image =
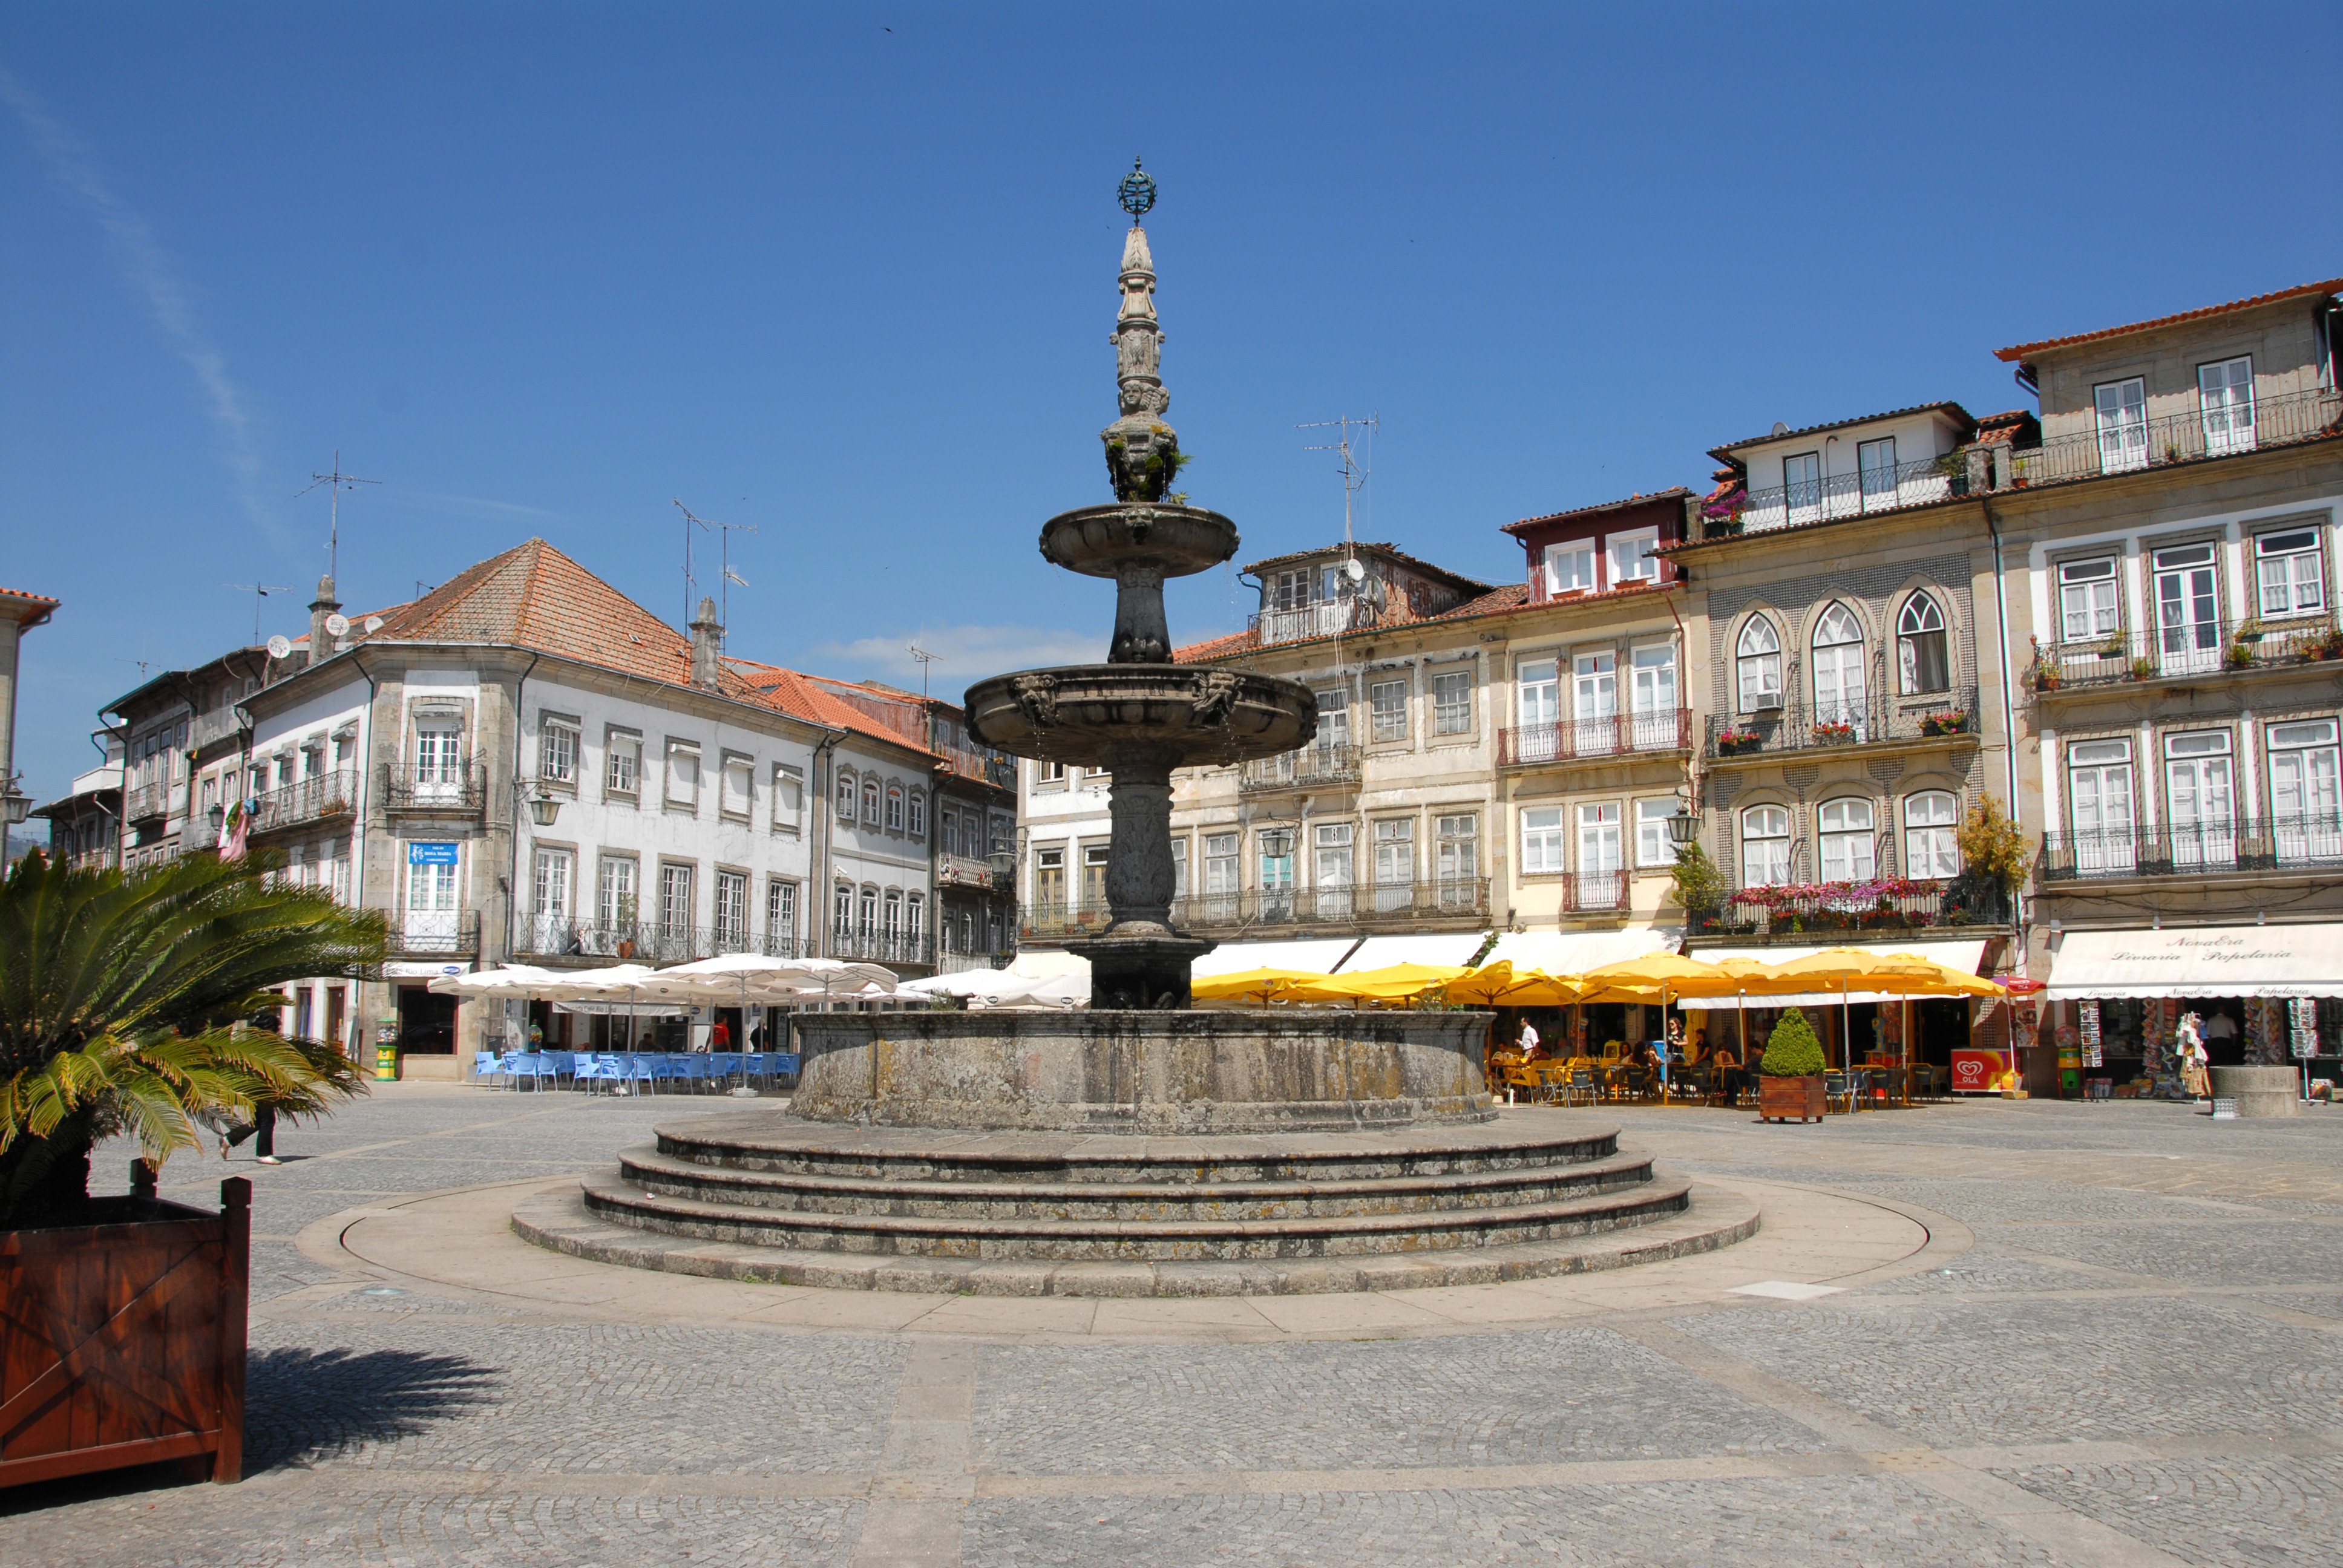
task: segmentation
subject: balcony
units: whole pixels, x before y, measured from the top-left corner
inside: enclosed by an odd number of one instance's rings
[[[2124,425],[2046,438],[2037,447],[2010,453],[2013,477],[2005,482],[2018,487],[2038,487],[2236,455],[2343,433],[2343,390],[2318,390],[2258,397],[2247,407],[2229,410],[2202,408]]]
[[[1956,744],[1976,744],[1979,720],[1976,688],[1927,696],[1874,699],[1858,704],[1794,705],[1754,714],[1710,717],[1706,722],[1705,756],[1715,759],[1939,739]]]
[[[1356,787],[1362,779],[1358,749],[1349,744],[1310,745],[1298,750],[1248,761],[1240,766],[1239,787],[1241,795],[1287,790]]]
[[[173,798],[179,787],[169,779],[137,786],[129,789],[125,795],[125,818],[127,822],[136,823],[166,819],[170,813]]]
[[[694,960],[726,953],[752,952],[778,958],[801,957],[802,944],[794,932],[771,933],[759,937],[739,928],[665,925],[654,920],[598,921],[556,916],[533,916],[524,919],[515,942],[515,956],[600,963],[632,962],[659,966]]]
[[[1624,871],[1571,873],[1560,879],[1560,912],[1565,914],[1596,914],[1621,911],[1629,908],[1628,879]]]
[[[478,911],[444,911],[409,910],[391,922],[387,950],[390,958],[458,956],[477,956],[480,950],[480,918]]]
[[[1966,456],[1956,453],[1882,468],[1829,476],[1812,482],[1748,491],[1737,515],[1713,525],[1714,533],[1748,533],[1928,505],[1967,493]]]
[[[1308,889],[1251,890],[1234,893],[1193,895],[1174,900],[1171,921],[1177,930],[1198,935],[1232,936],[1272,928],[1322,931],[1326,934],[1464,928],[1486,920],[1489,912],[1489,879],[1478,877]],[[1020,933],[1028,941],[1061,941],[1101,935],[1111,918],[1104,903],[1026,905],[1020,909]]]
[[[482,812],[486,795],[484,769],[477,765],[458,770],[457,776],[423,779],[409,772],[386,764],[380,771],[384,809],[389,814],[446,817],[461,815],[477,816]]]
[[[940,745],[931,748],[940,759],[937,770],[1004,789],[1015,789],[1015,759],[1000,754],[962,747]]]
[[[1312,604],[1255,613],[1247,621],[1260,644],[1266,645],[1329,637],[1372,628],[1381,621],[1381,608],[1363,598],[1340,598]]]
[[[2007,902],[1996,887],[1964,881],[1912,880],[1890,877],[1860,881],[1745,888],[1733,894],[1713,913],[1696,915],[1690,923],[1690,935],[1750,942],[1802,942],[1820,935],[1886,935],[1942,928],[2004,928],[2011,920]]]
[[[238,737],[245,729],[233,706],[209,709],[196,716],[192,722],[189,746],[192,752],[201,754],[217,743]]]
[[[2343,813],[2259,819],[2217,819],[2199,824],[2138,826],[2127,829],[2046,834],[2036,874],[2043,884],[2095,879],[2216,876],[2331,869],[2343,864]]]
[[[1515,768],[1564,764],[1644,754],[1663,754],[1690,749],[1692,729],[1690,709],[1681,709],[1512,728],[1499,730],[1499,766]]]
[[[2147,631],[2115,632],[2099,638],[2036,646],[2028,680],[2037,693],[2099,688],[2130,682],[2158,682],[2318,662],[2343,662],[2343,627],[2331,618],[2315,616],[2280,620],[2204,620]]]
[[[260,795],[256,801],[249,830],[255,834],[265,834],[303,827],[328,819],[347,819],[356,809],[357,776],[355,769],[341,769],[320,774]]]
[[[931,966],[934,960],[934,939],[925,932],[888,931],[883,930],[832,930],[827,956],[841,960],[900,966]]]
[[[1005,885],[996,877],[994,869],[988,859],[945,852],[937,855],[935,869],[937,887],[991,890]]]

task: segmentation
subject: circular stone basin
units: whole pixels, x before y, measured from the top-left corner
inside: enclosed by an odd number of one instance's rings
[[[1171,578],[1199,573],[1230,558],[1237,548],[1240,534],[1229,518],[1205,509],[1153,503],[1116,503],[1076,509],[1053,518],[1042,528],[1039,548],[1046,559],[1067,569],[1095,577],[1116,578],[1124,568],[1151,568]]]
[[[951,1012],[805,1015],[799,1020],[803,1067],[791,1111],[810,1121],[918,1128],[1141,1133],[1153,1135],[1332,1131],[1486,1121],[1495,1115],[1482,1079],[1481,1047],[1492,1015],[1473,1011],[1363,1013],[1342,1010],[1094,1010],[1063,1013]]]
[[[1299,683],[1248,672],[1172,665],[1121,664],[1041,669],[992,678],[968,688],[965,699],[968,728],[976,739],[1015,755],[1085,766],[1111,766],[1125,754],[1142,748],[1177,755],[1182,764],[1230,763],[1291,751],[1304,744],[1316,730],[1316,697]]]

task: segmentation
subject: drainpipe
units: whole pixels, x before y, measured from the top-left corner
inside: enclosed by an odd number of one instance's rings
[[[378,695],[378,682],[354,648],[350,654],[354,666],[368,684],[368,696],[360,729],[359,754],[361,779],[357,793],[360,802],[368,801],[374,774],[371,746],[375,702]],[[351,1005],[344,1021],[346,1039],[337,1043],[356,1060],[368,1032],[365,1020],[367,1010],[358,1004],[365,980],[353,980],[348,990]],[[351,909],[365,909],[366,869],[367,861],[368,819],[373,814],[362,807],[356,812],[358,833],[351,890]],[[357,1030],[360,1049],[353,1050],[347,1035]],[[386,909],[386,920],[395,912],[395,898]],[[382,1006],[388,1007],[388,987]],[[249,730],[246,731],[248,753]]]
[[[2006,800],[2012,820],[2023,820],[2019,802],[2014,706],[2010,694],[2009,662],[2011,658],[2006,623],[2006,580],[2002,539],[1997,519],[1989,496],[1979,496],[1982,514],[1991,538],[1994,568],[1996,633],[2000,667],[2000,699],[2004,719],[2006,753]],[[2018,932],[2018,950],[2021,959],[2026,950],[2025,896],[2022,890],[2013,890],[2013,922]]]
[[[816,743],[808,787],[816,795],[812,803],[820,842],[819,856],[809,856],[810,907],[806,913],[812,929],[821,932],[820,942],[827,957],[836,937],[830,925],[830,906],[833,871],[834,826],[831,804],[834,794],[833,780],[822,764],[849,731],[822,726],[823,739]]]
[[[515,724],[514,765],[509,791],[510,875],[505,889],[508,923],[507,944],[502,959],[508,962],[517,948],[517,924],[520,799],[518,792],[525,759],[525,684],[543,655],[534,653],[529,664],[515,685]],[[484,795],[487,787],[484,776]]]

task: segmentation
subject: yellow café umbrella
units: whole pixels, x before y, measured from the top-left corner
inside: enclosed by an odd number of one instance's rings
[[[1445,992],[1448,1001],[1517,1007],[1558,1007],[1571,1005],[1579,1000],[1581,989],[1569,980],[1534,969],[1517,969],[1508,960],[1497,960],[1449,983]]]
[[[1842,998],[1842,1066],[1852,1068],[1851,1005],[1847,998],[1853,990],[1900,995],[2006,995],[2000,985],[1911,953],[1882,954],[1856,948],[1831,948],[1771,968],[1767,979],[1776,994],[1803,990],[1836,990]]]
[[[1198,1000],[1249,1000],[1263,1005],[1277,1000],[1291,1000],[1292,988],[1325,980],[1331,977],[1322,973],[1275,968],[1261,968],[1194,980],[1192,984],[1192,998]]]
[[[1412,1000],[1430,990],[1442,989],[1473,973],[1469,966],[1432,965],[1403,962],[1375,970],[1314,977],[1306,984],[1295,986],[1290,994],[1296,1000],[1319,1000],[1385,1001]]]
[[[1747,987],[1750,981],[1700,960],[1662,950],[1598,967],[1573,978],[1586,990],[1581,1000],[1600,1002],[1619,1001],[1658,1005],[1663,1012],[1673,1000],[1736,995]],[[1665,1057],[1663,1053],[1663,1088],[1665,1092]]]

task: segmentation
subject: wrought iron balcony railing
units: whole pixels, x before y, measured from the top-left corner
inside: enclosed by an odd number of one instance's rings
[[[380,771],[384,808],[387,812],[424,815],[478,815],[482,811],[486,797],[485,769],[476,765],[428,778],[418,778],[412,769],[386,765]]]
[[[827,955],[837,959],[896,965],[932,965],[934,956],[933,936],[926,932],[832,929]]]
[[[933,748],[940,760],[937,769],[1005,789],[1016,788],[1015,759],[1003,755],[969,748],[944,745]]]
[[[1526,767],[1690,749],[1692,729],[1690,709],[1677,709],[1512,728],[1499,730],[1499,763],[1504,767]]]
[[[446,911],[408,910],[391,920],[387,949],[391,956],[477,955],[480,950],[480,918],[478,911],[449,910]]]
[[[1270,889],[1194,895],[1174,900],[1171,920],[1177,929],[1200,934],[1231,933],[1262,928],[1290,927],[1354,930],[1404,930],[1429,925],[1445,928],[1486,918],[1489,911],[1489,879],[1472,877],[1388,883],[1347,884],[1312,889]],[[1020,909],[1020,933],[1028,940],[1061,940],[1096,935],[1104,930],[1111,918],[1103,902],[1026,905]]]
[[[1571,873],[1560,880],[1561,913],[1599,913],[1625,910],[1629,903],[1627,876],[1623,870]]]
[[[136,786],[126,792],[125,819],[133,823],[166,818],[169,815],[174,799],[181,786],[168,779]]]
[[[2331,616],[2316,615],[2278,619],[2204,619],[2143,631],[2122,631],[2036,647],[2028,679],[2037,692],[2102,687],[2131,681],[2160,681],[2317,661],[2343,662],[2343,627]]]
[[[1967,493],[1966,457],[1957,453],[1879,468],[1825,477],[1813,481],[1748,491],[1737,517],[1737,528],[1729,523],[1717,531],[1751,532],[1930,504]]]
[[[2247,405],[2226,407],[2200,406],[2188,411],[2092,428],[2044,439],[2038,447],[2010,453],[2016,487],[2036,487],[2244,453],[2260,448],[2343,434],[2343,391],[2325,388],[2304,392],[2259,397]]]
[[[1976,688],[1929,695],[1874,699],[1848,704],[1795,704],[1756,714],[1712,716],[1706,720],[1705,755],[1712,759],[1817,749],[1928,739],[1976,742],[1979,719]]]
[[[347,819],[356,811],[357,776],[355,769],[338,769],[306,779],[257,796],[249,829],[258,835],[302,827],[331,819]]]
[[[1745,888],[1730,895],[1719,909],[1693,916],[1691,933],[1761,941],[1789,941],[1817,933],[1914,930],[1943,927],[1996,927],[2010,923],[2008,902],[1996,886],[1957,878],[1948,881],[1886,877],[1856,881]]]
[[[522,956],[608,960],[665,965],[735,952],[751,952],[783,958],[800,957],[803,945],[794,931],[755,933],[739,927],[663,925],[656,920],[586,920],[569,916],[526,916],[516,937],[516,953]]]
[[[1361,777],[1359,752],[1355,747],[1343,743],[1308,746],[1297,750],[1248,761],[1240,766],[1239,785],[1241,794],[1358,784]]]
[[[939,887],[993,890],[1001,885],[989,859],[940,851],[936,862],[936,880]]]
[[[2142,825],[2122,829],[2046,833],[2036,875],[2044,884],[2081,879],[2207,876],[2343,867],[2343,814],[2328,813],[2262,819],[2216,819],[2197,823]]]
[[[1292,608],[1258,612],[1249,618],[1248,627],[1256,633],[1258,642],[1265,645],[1327,637],[1371,628],[1381,621],[1381,608],[1363,598],[1342,598]]]

